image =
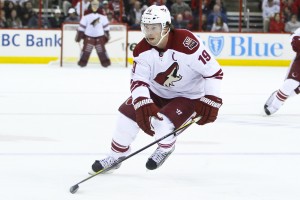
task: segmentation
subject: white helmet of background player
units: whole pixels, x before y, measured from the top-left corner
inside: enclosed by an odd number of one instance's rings
[[[155,46],[159,45],[159,44],[165,36],[169,33],[170,29],[171,21],[171,16],[169,11],[167,7],[163,5],[161,6],[153,5],[149,7],[144,11],[144,12],[141,19],[141,29],[144,34],[145,38],[150,45]],[[161,37],[156,37],[158,35]]]
[[[93,12],[96,12],[98,10],[99,6],[99,1],[97,0],[92,0],[90,4],[91,4],[91,8]]]

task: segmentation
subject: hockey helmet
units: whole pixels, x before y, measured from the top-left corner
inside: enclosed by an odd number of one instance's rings
[[[144,11],[144,12],[141,19],[141,29],[148,43],[153,46],[158,46],[168,34],[170,31],[171,18],[170,13],[166,6],[159,6],[153,5],[149,7]],[[159,33],[160,37],[156,37]]]
[[[142,16],[141,23],[146,24],[155,24],[159,23],[161,24],[163,29],[167,27],[167,24],[171,24],[171,16],[169,11],[167,7],[163,5],[162,6],[152,5],[145,10]]]

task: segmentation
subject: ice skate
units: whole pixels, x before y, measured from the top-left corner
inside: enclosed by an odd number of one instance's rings
[[[117,158],[117,159],[112,156],[109,156],[101,160],[97,160],[93,163],[92,168],[92,170],[88,173],[91,175],[93,175],[100,171],[102,171],[108,168],[109,168],[119,161],[125,158],[125,156],[123,157]],[[109,170],[104,173],[111,173],[115,170],[119,168],[121,165],[121,163],[118,164]]]
[[[279,108],[275,108],[274,106],[268,106],[264,107],[264,110],[267,116],[268,115],[269,116],[275,113],[275,112],[279,110]]]
[[[288,97],[289,96],[285,94],[280,90],[273,92],[269,98],[264,106],[264,111],[268,116],[273,114],[278,111],[283,104],[284,102]]]
[[[276,112],[278,110],[273,110],[275,109],[271,107],[271,103],[273,102],[275,95],[275,93],[278,91],[274,91],[270,96],[266,102],[264,106],[264,112],[266,115],[270,115]]]
[[[146,164],[146,168],[150,170],[154,170],[160,167],[171,154],[175,149],[175,145],[168,151],[164,151],[163,148],[158,147],[153,154],[149,157],[147,162]]]
[[[112,166],[116,163],[122,160],[127,157],[130,153],[131,152],[131,148],[129,148],[126,152],[118,153],[112,151],[106,158],[100,160],[96,160],[93,164],[92,166],[92,170],[88,173],[92,175],[93,175],[98,172],[104,170],[111,167]],[[119,168],[121,165],[121,163],[118,164],[110,169],[104,172],[107,173],[111,173],[115,170]]]

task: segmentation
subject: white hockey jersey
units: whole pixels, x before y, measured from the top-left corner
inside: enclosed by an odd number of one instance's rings
[[[133,53],[134,57],[134,64],[132,72],[132,80],[131,89],[133,100],[140,96],[149,97],[148,87],[153,92],[159,96],[168,99],[178,97],[184,97],[192,99],[196,99],[206,95],[212,95],[220,97],[220,93],[221,81],[223,77],[223,73],[221,68],[217,61],[212,57],[210,53],[204,45],[201,39],[196,36],[188,30],[175,30],[170,32],[166,49],[161,50],[148,44],[145,39],[138,43]]]
[[[101,14],[92,12],[83,16],[81,20],[80,19],[80,24],[78,30],[84,32],[85,34],[86,35],[92,37],[97,37],[102,36],[104,35],[104,31],[109,31],[109,22],[107,18],[108,17]]]

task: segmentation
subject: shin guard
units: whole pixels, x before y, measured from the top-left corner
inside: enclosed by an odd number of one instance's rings
[[[78,65],[82,67],[85,67],[86,66],[88,61],[93,48],[93,39],[92,39],[88,37],[88,38],[85,39],[83,48],[80,56],[80,60],[78,61]]]
[[[97,54],[102,66],[105,67],[107,67],[111,65],[111,62],[107,54],[104,44],[105,44],[104,39],[106,37],[102,36],[101,37],[96,39],[96,46],[95,46]]]

